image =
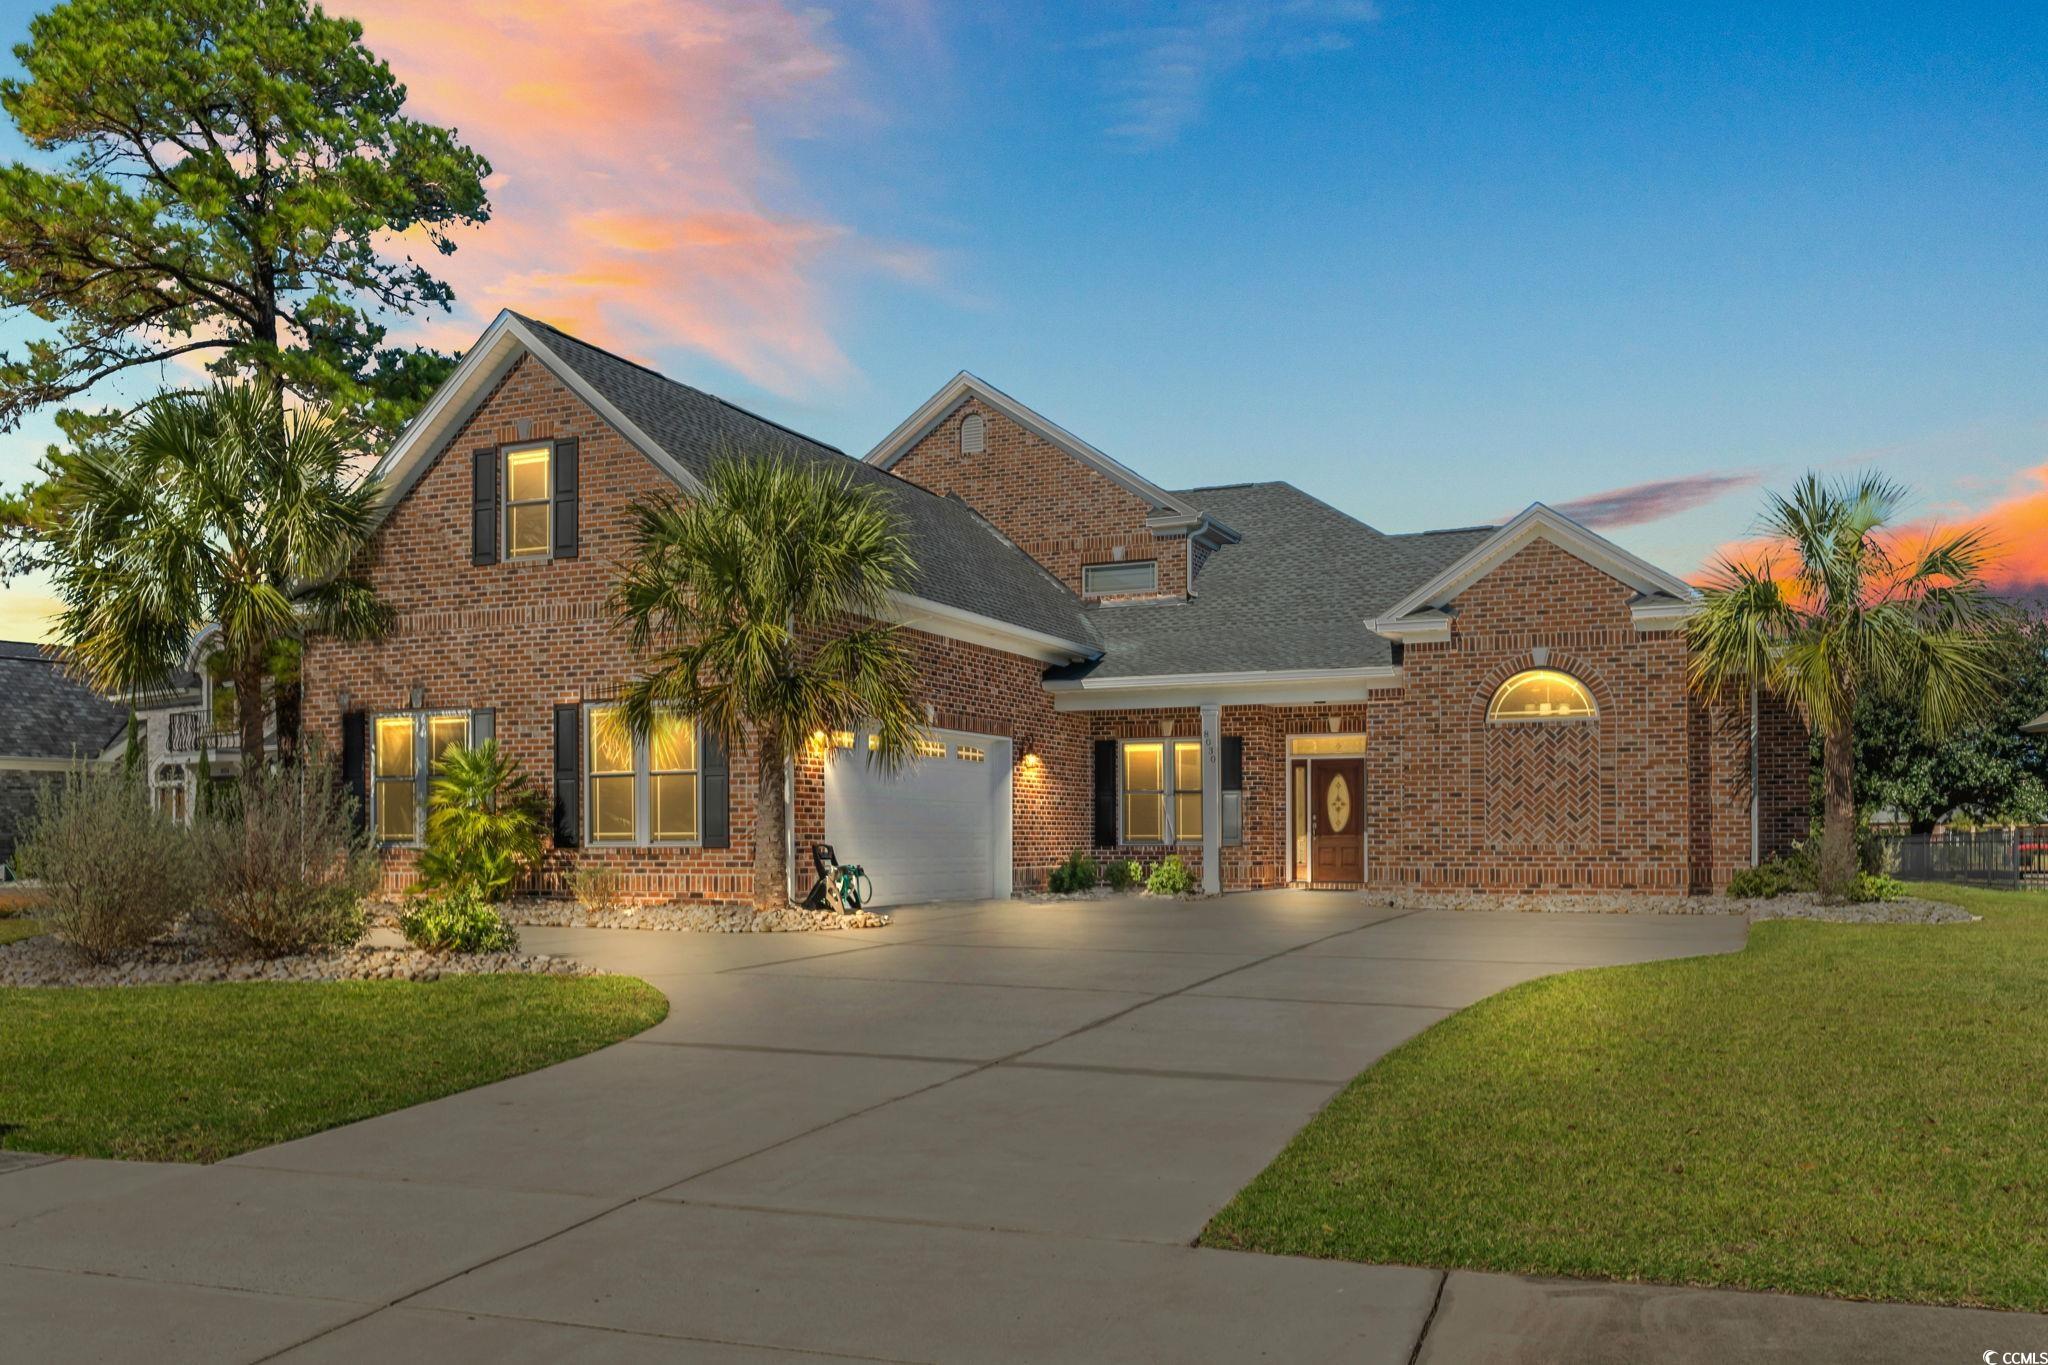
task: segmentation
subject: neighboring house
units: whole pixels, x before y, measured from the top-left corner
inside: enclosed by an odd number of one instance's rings
[[[149,789],[158,809],[185,823],[199,806],[201,780],[231,784],[241,771],[241,746],[232,682],[214,679],[206,665],[218,642],[218,626],[209,624],[196,634],[182,665],[162,686],[136,698],[135,709],[144,737]],[[274,723],[266,721],[266,753],[274,752]]]
[[[106,699],[66,672],[61,656],[47,646],[23,642],[0,642],[0,864],[12,864],[16,842],[34,812],[38,790],[55,777],[82,764],[118,759],[125,747],[126,708]]]
[[[1781,705],[1707,707],[1687,692],[1682,627],[1694,597],[1688,585],[1539,504],[1504,526],[1386,535],[1282,481],[1168,491],[969,374],[959,375],[860,460],[509,311],[493,323],[379,466],[390,486],[365,569],[398,618],[378,643],[314,642],[305,658],[305,732],[332,740],[386,847],[390,886],[408,883],[422,827],[426,773],[445,747],[494,737],[553,793],[556,831],[542,890],[578,863],[615,866],[636,898],[738,900],[748,893],[753,782],[749,756],[685,728],[620,746],[595,724],[636,662],[608,627],[603,603],[630,542],[634,501],[695,491],[720,455],[757,453],[832,466],[881,491],[905,525],[919,568],[892,608],[915,649],[931,735],[920,762],[893,781],[868,768],[862,732],[823,736],[788,771],[796,866],[818,840],[868,868],[883,903],[992,895],[1036,884],[1071,851],[1188,860],[1210,889],[1303,884],[1403,889],[1701,891],[1789,841],[1805,823],[1805,728]]]

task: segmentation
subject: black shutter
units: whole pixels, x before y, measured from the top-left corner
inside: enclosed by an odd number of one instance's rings
[[[559,848],[577,847],[580,842],[580,705],[565,704],[554,707],[554,845]]]
[[[352,822],[358,833],[366,828],[368,807],[367,772],[367,715],[362,710],[350,710],[341,716],[341,776],[343,784],[354,799]]]
[[[579,521],[578,517],[580,473],[579,444],[577,438],[563,438],[554,443],[552,461],[554,485],[553,557],[560,559],[577,557],[579,545]]]
[[[497,533],[499,518],[499,488],[498,451],[493,448],[475,451],[473,457],[472,512],[472,557],[474,566],[492,564],[498,560]]]
[[[1114,740],[1097,740],[1094,746],[1094,845],[1100,848],[1114,847],[1117,843],[1117,773],[1118,743]]]
[[[1243,740],[1241,736],[1224,736],[1221,742],[1221,791],[1237,791],[1242,789],[1243,751]]]
[[[470,733],[469,748],[474,749],[481,749],[485,743],[495,741],[495,713],[493,709],[481,708],[472,710],[470,714]]]
[[[728,848],[730,844],[730,773],[725,741],[714,730],[701,730],[700,751],[702,845],[708,848]]]

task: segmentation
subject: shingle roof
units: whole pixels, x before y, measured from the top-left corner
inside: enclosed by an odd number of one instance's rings
[[[695,477],[707,479],[713,461],[723,456],[756,453],[827,464],[878,490],[903,520],[918,566],[910,591],[916,596],[1084,646],[1095,644],[1080,599],[958,500],[941,497],[783,426],[582,341],[534,319],[515,314],[541,342]]]
[[[1190,490],[1182,495],[1241,534],[1241,542],[1214,550],[1199,573],[1194,599],[1184,603],[1098,606],[1089,610],[1096,637],[1106,650],[1103,660],[1055,669],[1049,678],[1112,678],[1378,666],[1392,663],[1391,643],[1363,624],[1459,559],[1495,532],[1493,526],[1387,536],[1282,481]]]
[[[125,708],[102,697],[68,674],[58,658],[43,646],[22,642],[0,642],[0,756],[63,759],[75,757],[97,757],[120,734],[126,719]]]

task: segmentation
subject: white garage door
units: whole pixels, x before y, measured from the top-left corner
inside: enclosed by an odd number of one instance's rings
[[[878,906],[1005,897],[1011,893],[1010,740],[954,731],[932,731],[924,755],[891,776],[867,761],[867,734],[859,732],[851,749],[833,749],[825,770],[825,836],[842,862],[864,866],[873,885],[873,903]]]

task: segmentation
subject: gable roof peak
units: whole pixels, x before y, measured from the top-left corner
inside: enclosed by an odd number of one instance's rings
[[[1073,433],[969,371],[963,368],[863,457],[865,464],[889,471],[916,444],[933,431],[963,400],[972,397],[1148,502],[1155,513],[1198,519],[1200,510],[1180,496],[1157,485]]]

